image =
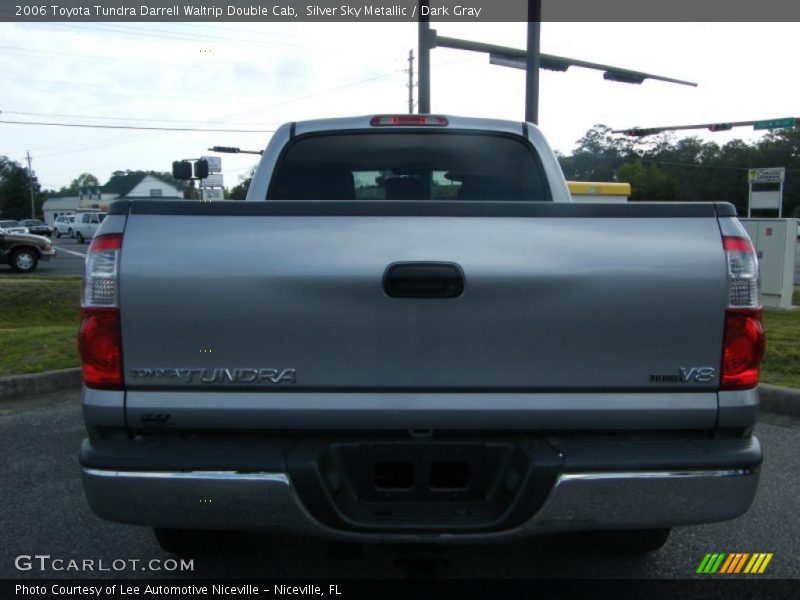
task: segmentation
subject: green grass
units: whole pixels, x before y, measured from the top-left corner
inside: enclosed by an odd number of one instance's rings
[[[76,339],[79,322],[79,308],[81,281],[79,277],[37,277],[33,274],[21,277],[17,275],[0,276],[0,376],[38,372],[79,366],[79,362],[76,344]]]
[[[33,274],[27,276],[11,275],[0,275],[0,376],[38,372],[79,366],[76,341],[79,318],[79,305],[81,281],[80,277],[38,277]],[[762,382],[800,388],[800,310],[788,311],[764,310],[764,323],[767,336],[767,348],[762,373]],[[795,304],[800,305],[800,291],[795,291]]]
[[[765,357],[761,373],[761,382],[790,387],[800,388],[800,308],[792,311],[764,310],[763,318],[767,341]],[[795,293],[795,300],[799,299]]]

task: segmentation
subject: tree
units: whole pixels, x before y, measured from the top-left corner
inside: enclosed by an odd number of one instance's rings
[[[249,169],[248,175],[239,175],[239,183],[230,190],[227,195],[228,199],[235,200],[243,200],[245,199],[257,166],[254,166]]]
[[[576,142],[577,146],[571,156],[559,156],[559,161],[567,179],[586,181],[610,181],[621,164],[635,157],[634,148],[635,143],[628,139],[612,134],[610,128],[599,123],[593,127],[580,139]]]
[[[81,188],[86,188],[97,187],[100,185],[97,177],[90,173],[84,172],[72,180],[68,186],[63,186],[58,190],[51,190],[46,192],[47,195],[52,197],[71,196],[75,196],[79,194]]]
[[[616,172],[616,178],[621,181],[630,183],[632,191],[630,199],[635,200],[660,201],[667,201],[680,199],[675,196],[676,182],[656,166],[652,164],[645,165],[641,160],[621,165]]]
[[[800,217],[800,129],[784,129],[771,131],[758,142],[757,147],[764,164],[755,165],[768,167],[777,166],[786,166],[786,179],[784,183],[784,199],[783,214],[788,217]]]
[[[69,189],[74,191],[76,194],[81,188],[94,187],[99,187],[99,182],[97,177],[87,172],[81,174],[70,183]]]
[[[603,125],[595,125],[579,140],[573,153],[567,156],[559,155],[558,159],[567,178],[586,181],[597,180],[617,180],[631,182],[633,200],[724,201],[735,205],[739,214],[746,214],[748,189],[747,173],[749,168],[768,167],[786,167],[783,212],[786,216],[800,216],[800,130],[790,129],[772,131],[753,144],[735,138],[721,147],[713,142],[705,142],[695,136],[677,140],[672,132],[633,140],[614,136],[609,128]]]
[[[19,219],[31,217],[30,179],[26,168],[4,156],[0,156],[0,216],[5,219]],[[34,194],[37,214],[41,217],[41,205],[45,198],[40,192],[40,186],[35,176],[33,180]]]

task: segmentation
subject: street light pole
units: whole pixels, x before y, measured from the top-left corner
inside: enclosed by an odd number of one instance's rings
[[[418,114],[425,114],[430,113],[431,109],[430,102],[430,59],[431,41],[430,20],[428,10],[429,4],[429,0],[419,0],[418,9],[419,13],[418,20]]]
[[[525,110],[525,121],[538,124],[539,84],[540,58],[540,33],[541,11],[541,0],[528,0],[527,46],[526,59],[526,87]]]
[[[34,219],[36,218],[35,209],[34,192],[33,177],[31,165],[31,157],[29,151],[26,151],[26,155],[28,166],[29,185],[31,205],[31,218]]]
[[[409,66],[408,67],[408,110],[409,114],[413,114],[414,110],[413,89],[414,85],[413,80],[414,76],[413,49],[409,50],[408,62]]]

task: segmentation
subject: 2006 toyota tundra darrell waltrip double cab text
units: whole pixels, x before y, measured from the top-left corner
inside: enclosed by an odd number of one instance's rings
[[[752,434],[758,407],[757,381],[764,344],[758,300],[756,256],[732,206],[724,203],[572,204],[557,160],[536,126],[525,123],[426,115],[362,117],[292,123],[279,128],[263,154],[245,202],[125,201],[113,203],[88,252],[80,342],[84,377],[83,412],[88,434],[80,453],[86,495],[96,514],[113,521],[152,526],[165,549],[185,553],[220,530],[286,531],[345,541],[496,541],[558,530],[623,531],[629,548],[652,549],[662,545],[671,527],[733,519],[748,510],[757,488],[761,449]]]

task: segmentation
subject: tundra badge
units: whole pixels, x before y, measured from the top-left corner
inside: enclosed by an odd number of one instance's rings
[[[176,380],[182,383],[201,383],[205,384],[228,383],[241,384],[270,383],[274,384],[285,383],[296,384],[296,371],[292,368],[278,369],[270,368],[142,368],[140,369],[131,369],[130,373],[134,379],[167,379]]]

